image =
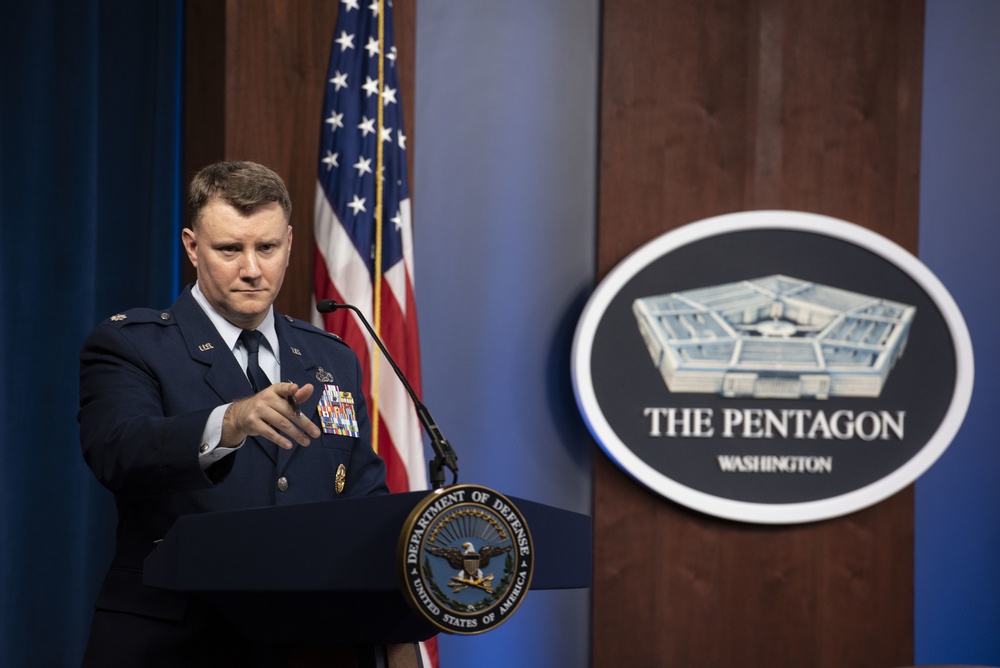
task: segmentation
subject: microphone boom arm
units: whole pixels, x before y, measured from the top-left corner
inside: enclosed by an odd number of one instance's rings
[[[341,308],[352,310],[358,317],[387,360],[409,395],[415,407],[418,419],[429,437],[435,456],[429,463],[429,477],[432,490],[443,488],[445,484],[445,466],[453,473],[452,485],[456,483],[458,475],[457,455],[441,432],[429,411],[418,398],[414,390],[364,316],[357,307],[332,300],[319,300],[316,306],[318,313],[329,313]]]

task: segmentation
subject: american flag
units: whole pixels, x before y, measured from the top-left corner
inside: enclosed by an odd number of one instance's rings
[[[332,44],[324,99],[314,223],[317,246],[314,281],[314,300],[331,299],[356,306],[370,322],[417,393],[421,392],[418,332],[413,287],[413,254],[411,213],[406,165],[406,145],[397,70],[397,51],[394,44],[391,0],[374,0],[364,8],[355,0],[341,0]],[[374,356],[381,355],[352,310],[342,309],[317,317],[318,325],[343,337],[361,359],[373,425],[373,444],[387,465],[387,482],[392,493],[426,489],[428,485],[421,429],[412,402],[388,363]],[[419,644],[424,665],[431,668],[439,666],[436,637]],[[376,222],[376,210],[380,203],[380,225]],[[375,181],[381,170],[380,193]],[[379,36],[380,10],[382,25],[381,47]],[[379,171],[379,144],[382,167]]]
[[[406,146],[396,64],[391,2],[375,0],[363,8],[356,0],[341,0],[332,45],[325,92],[315,209],[316,256],[314,282],[315,300],[330,299],[356,306],[373,325],[397,364],[420,395],[419,347],[413,287],[413,257],[411,215],[406,164]],[[360,357],[373,425],[373,444],[387,465],[387,482],[392,493],[428,488],[421,428],[410,398],[386,361],[375,359],[380,354],[353,312],[342,309],[316,318],[318,325],[341,336]],[[382,146],[381,226],[376,222],[378,161],[378,144]],[[379,7],[383,10],[383,48],[379,41]],[[381,59],[383,72],[381,94],[379,68]]]

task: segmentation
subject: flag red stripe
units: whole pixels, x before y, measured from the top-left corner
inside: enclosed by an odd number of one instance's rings
[[[363,391],[370,410],[372,393],[372,377],[368,333],[361,328],[349,310],[343,309],[322,316],[324,328],[328,331],[337,332],[359,357],[363,372]],[[411,487],[406,460],[400,456],[400,450],[386,426],[385,415],[379,415],[377,439],[379,454],[386,463],[389,490],[394,493],[410,491]],[[382,338],[384,343],[409,380],[410,376],[399,359],[406,361],[412,356],[410,338],[406,336],[405,327],[399,326],[401,314],[394,299],[383,299],[383,322],[392,323]],[[329,279],[324,259],[321,254],[317,252],[315,272],[316,285],[322,286],[318,299],[333,299],[344,304],[343,298]],[[419,365],[414,373],[419,384]],[[414,385],[415,391],[419,392],[419,385]],[[384,360],[380,363],[389,366]]]

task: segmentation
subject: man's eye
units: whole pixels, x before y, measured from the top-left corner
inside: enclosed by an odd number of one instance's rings
[[[275,244],[265,244],[259,247],[259,248],[261,252],[271,252],[275,248]]]

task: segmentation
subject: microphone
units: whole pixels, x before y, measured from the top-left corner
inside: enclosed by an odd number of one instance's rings
[[[316,308],[319,313],[330,313],[341,308],[349,309],[356,314],[387,360],[409,395],[415,407],[418,419],[429,437],[435,456],[429,463],[429,476],[432,489],[444,488],[445,479],[444,466],[453,472],[452,484],[456,484],[458,475],[457,455],[449,443],[444,437],[430,413],[418,398],[413,388],[395,362],[382,342],[359,309],[353,305],[340,303],[334,300],[326,299],[317,301]]]

